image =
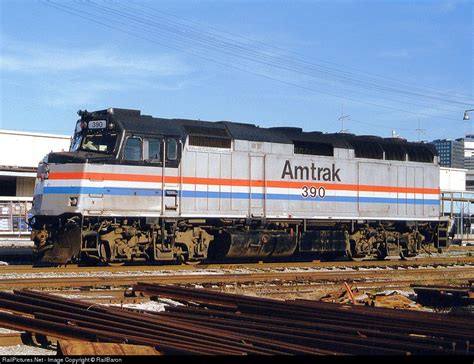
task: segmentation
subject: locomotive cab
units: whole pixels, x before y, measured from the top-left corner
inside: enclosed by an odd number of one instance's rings
[[[165,209],[170,216],[177,212],[177,188],[176,183],[182,143],[178,133],[170,128],[162,133],[141,128],[139,111],[119,109],[109,109],[95,112],[79,111],[80,118],[76,124],[69,151],[50,153],[39,163],[30,223],[37,253],[41,260],[54,263],[63,263],[78,259],[81,254],[90,250],[90,255],[100,260],[110,260],[114,254],[115,242],[111,240],[103,250],[102,255],[98,257],[102,238],[98,237],[95,225],[100,224],[109,226],[101,229],[105,232],[113,224],[123,225],[123,215],[128,217],[128,224],[135,225],[144,224],[142,217],[159,217]],[[146,244],[138,244],[141,248],[135,258],[148,258]],[[143,176],[136,177],[137,167],[142,172]],[[172,181],[164,181],[164,175],[168,175]],[[119,254],[130,259],[130,253]]]
[[[64,211],[64,205],[59,205],[54,193],[49,194],[46,192],[57,192],[61,190],[51,190],[53,180],[68,170],[67,165],[74,166],[75,174],[68,177],[79,177],[84,171],[83,166],[89,163],[112,163],[116,160],[120,143],[120,137],[122,133],[106,112],[100,112],[90,113],[86,111],[77,112],[81,117],[77,122],[68,152],[51,152],[39,163],[32,210],[32,215],[49,215],[53,216],[64,213],[76,213],[79,202],[79,197],[69,196],[68,210]],[[66,190],[74,195],[72,185],[65,182],[62,187]],[[75,188],[76,195],[81,192]]]

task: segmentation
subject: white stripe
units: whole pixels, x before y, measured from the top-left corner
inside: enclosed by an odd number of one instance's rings
[[[398,194],[393,192],[376,192],[360,191],[359,193],[359,197],[363,197],[382,198],[398,198]]]
[[[136,182],[112,181],[108,180],[102,181],[78,180],[46,180],[44,186],[47,187],[103,187],[126,188],[148,188],[152,189],[161,188],[162,183],[148,182]]]

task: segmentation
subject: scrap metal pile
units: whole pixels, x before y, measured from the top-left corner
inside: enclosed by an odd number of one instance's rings
[[[470,306],[474,305],[474,280],[469,280],[468,284],[456,286],[443,286],[421,285],[416,285],[412,284],[412,288],[417,295],[418,301],[424,304],[432,306],[448,307],[453,306]]]
[[[167,306],[164,312],[142,311],[104,306],[33,291],[0,292],[0,327],[30,332],[38,337],[95,342],[122,343],[151,346],[163,354],[257,355],[272,354],[302,354],[319,355],[346,354],[366,355],[447,354],[472,354],[474,339],[474,326],[470,317],[328,303],[302,300],[282,301],[215,292],[202,289],[139,283],[133,287],[135,292],[160,298],[168,298],[184,303],[184,306]]]

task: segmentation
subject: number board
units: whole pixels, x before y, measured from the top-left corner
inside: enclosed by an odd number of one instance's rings
[[[97,121],[90,121],[88,124],[88,128],[91,129],[102,129],[106,127],[106,121],[104,120],[99,120]]]

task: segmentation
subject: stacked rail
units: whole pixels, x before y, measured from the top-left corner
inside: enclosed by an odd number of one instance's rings
[[[271,339],[289,343],[296,343],[306,347],[339,354],[376,355],[393,355],[416,354],[430,355],[447,354],[471,354],[474,347],[474,332],[473,317],[437,314],[428,312],[398,310],[360,306],[344,305],[304,300],[284,301],[215,292],[199,289],[143,283],[134,286],[134,290],[153,296],[165,297],[179,301],[196,303],[195,307],[181,306],[165,308],[167,312],[155,314],[161,317],[172,317],[179,322],[199,324],[204,327]]]
[[[411,286],[417,295],[417,300],[422,304],[432,306],[448,307],[457,306],[465,306],[474,305],[474,280],[469,280],[468,285],[452,286],[415,285],[413,283]]]
[[[218,355],[243,355],[252,354],[256,355],[287,354],[329,354],[324,351],[289,343],[279,348],[280,341],[233,333],[226,330],[208,329],[199,323],[185,323],[176,320],[172,317],[160,316],[139,312],[135,312],[113,307],[100,306],[77,300],[63,298],[54,295],[31,291],[13,291],[13,293],[0,292],[0,327],[33,333],[39,342],[46,343],[46,337],[53,337],[59,339],[76,339],[93,342],[126,343],[136,345],[146,345],[155,347],[161,354],[195,355],[199,354]]]
[[[81,301],[33,291],[0,292],[0,326],[32,333],[45,342],[45,337],[90,341],[154,346],[162,354],[253,355],[320,355],[343,354],[370,355],[443,354],[472,354],[474,333],[472,318],[418,312],[414,312],[306,301],[280,301],[214,292],[201,289],[141,283],[134,286],[134,290],[153,296],[165,297],[186,303],[186,306],[168,306],[165,312],[141,311],[96,305]]]

